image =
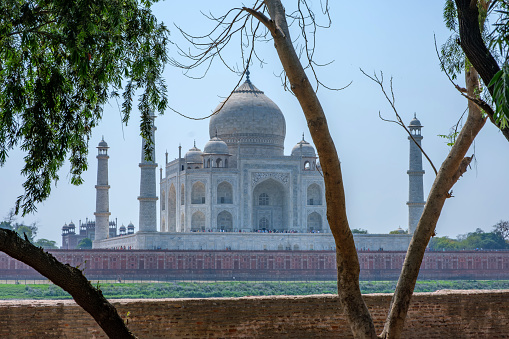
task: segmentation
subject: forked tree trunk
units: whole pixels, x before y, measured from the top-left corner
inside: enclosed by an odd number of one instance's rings
[[[137,338],[128,329],[114,307],[104,297],[99,289],[94,288],[80,270],[67,264],[60,263],[54,256],[35,246],[28,241],[21,239],[16,232],[4,229],[0,229],[0,250],[12,257],[30,266],[66,291],[73,297],[77,304],[90,314],[109,337],[121,339],[126,338]]]
[[[467,168],[473,158],[465,156],[474,139],[485,123],[486,119],[482,117],[481,109],[469,100],[468,105],[468,117],[455,143],[439,171],[431,189],[426,204],[411,241],[397,286],[391,302],[390,310],[381,338],[400,338],[416,282],[427,244],[433,234],[445,201],[450,195],[450,190]],[[478,75],[475,69],[471,67],[465,74],[468,96],[476,97],[475,91],[480,87]]]

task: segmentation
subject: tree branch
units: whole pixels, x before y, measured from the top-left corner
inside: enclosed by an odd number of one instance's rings
[[[382,71],[380,80],[375,73],[373,77],[367,74],[361,69],[360,70],[363,74],[376,83],[381,87],[382,92],[391,106],[397,118],[397,121],[383,119],[379,113],[380,118],[385,121],[392,122],[396,123],[404,129],[429,162],[435,173],[437,176],[437,171],[433,163],[421,146],[415,139],[402,120],[396,109],[395,104],[395,99],[392,84],[392,77],[391,80],[391,84],[390,86],[392,99],[388,96],[383,85],[383,75]]]
[[[93,287],[87,278],[83,275],[82,271],[67,264],[62,264],[52,255],[46,252],[41,248],[35,246],[28,241],[21,239],[16,232],[5,229],[0,229],[0,250],[12,257],[30,266],[69,293],[74,299],[78,305],[91,315],[108,336],[110,338],[136,338],[136,336],[130,332],[117,312],[114,306],[109,303],[100,290]]]

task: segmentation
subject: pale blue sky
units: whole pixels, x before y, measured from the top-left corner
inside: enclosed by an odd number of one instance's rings
[[[336,61],[318,71],[319,78],[330,87],[342,87],[353,81],[347,89],[337,92],[320,89],[319,94],[342,163],[349,219],[352,228],[365,228],[371,233],[386,233],[398,227],[407,228],[408,170],[408,142],[406,134],[400,127],[379,120],[378,111],[386,118],[393,118],[393,114],[378,87],[359,72],[360,67],[369,73],[382,70],[387,80],[393,75],[397,109],[407,124],[416,112],[423,125],[423,146],[438,168],[449,150],[438,134],[446,134],[465,109],[466,103],[440,70],[434,47],[433,33],[441,45],[449,35],[442,21],[442,0],[417,3],[410,1],[332,1],[331,6],[332,28],[318,32],[316,62]],[[40,237],[61,242],[61,227],[66,223],[92,218],[95,209],[96,147],[103,134],[110,147],[109,173],[111,217],[126,225],[131,221],[138,227],[139,164],[140,159],[139,114],[135,111],[128,126],[122,126],[118,104],[113,101],[106,107],[103,121],[94,131],[90,144],[89,169],[84,175],[85,184],[76,188],[69,183],[68,165],[60,173],[60,180],[47,201],[39,205],[37,213],[17,220],[38,221]],[[478,227],[488,230],[500,219],[509,220],[508,193],[509,144],[489,122],[477,138],[475,145],[476,162],[453,189],[454,197],[446,202],[437,229],[437,234],[453,236],[473,231]],[[209,115],[223,97],[227,96],[238,81],[238,76],[230,72],[219,62],[215,62],[204,79],[194,80],[185,77],[179,69],[167,66],[165,74],[168,85],[170,106],[195,118]],[[296,99],[282,88],[280,81],[274,74],[280,74],[281,68],[271,42],[259,44],[258,54],[267,63],[261,68],[257,62],[250,68],[252,82],[275,102],[285,114],[287,127],[285,155],[289,153],[304,131],[307,140],[311,142],[304,117]],[[164,162],[164,154],[167,149],[170,161],[178,156],[178,144],[182,144],[184,154],[195,142],[201,150],[208,139],[208,121],[190,121],[168,110],[165,115],[156,119],[156,160],[162,166]],[[230,7],[241,6],[237,1],[214,2],[213,7],[210,1],[163,1],[155,6],[155,14],[169,26],[172,40],[182,42],[173,23],[196,35],[205,33],[212,25],[199,13],[211,11],[218,16]],[[4,217],[22,192],[23,179],[19,174],[23,164],[23,154],[17,150],[12,152],[5,166],[0,169],[0,216]],[[225,55],[229,62],[241,64],[239,45],[233,40]],[[434,178],[433,169],[425,162],[424,186],[426,196]],[[170,45],[169,55],[177,57],[176,49]]]

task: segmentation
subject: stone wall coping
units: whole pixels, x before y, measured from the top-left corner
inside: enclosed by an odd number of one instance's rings
[[[337,294],[318,294],[316,295],[294,296],[290,295],[270,296],[257,296],[235,297],[213,298],[172,298],[150,299],[108,299],[114,305],[123,305],[133,303],[159,303],[170,302],[174,303],[179,302],[200,302],[207,301],[211,303],[220,302],[254,300],[275,300],[273,299],[288,300],[321,299],[330,301],[338,298]],[[75,307],[78,305],[72,299],[56,300],[33,300],[11,299],[9,300],[0,300],[0,308],[11,307],[24,307],[28,306],[37,307],[52,307],[56,306],[71,307]],[[452,290],[446,289],[433,292],[418,292],[413,294],[413,298],[432,298],[436,296],[441,296],[445,295],[452,296],[458,296],[473,295],[477,296],[488,295],[501,295],[506,294],[509,298],[509,289],[501,290]],[[371,294],[362,294],[365,299],[387,298],[392,297],[392,293],[373,293]]]

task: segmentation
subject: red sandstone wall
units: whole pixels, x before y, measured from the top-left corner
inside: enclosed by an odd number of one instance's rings
[[[330,295],[319,296],[222,298],[204,299],[119,300],[114,303],[123,317],[130,311],[129,328],[141,338],[351,338],[349,327],[340,311],[337,297]],[[509,291],[446,291],[438,293],[419,293],[414,295],[402,338],[507,338],[509,319]],[[0,338],[105,338],[104,334],[90,316],[70,301],[0,301]],[[382,328],[391,296],[385,295],[366,295],[365,300],[372,314],[378,333]]]
[[[57,250],[51,252],[62,262],[82,268],[87,276],[94,279],[139,278],[182,279],[256,279],[336,279],[335,252],[331,251],[161,251],[97,250]],[[509,252],[462,251],[464,252],[427,252],[421,267],[420,278],[441,279],[509,279]],[[385,252],[359,252],[362,280],[398,279],[405,256],[405,252]],[[38,273],[26,265],[0,253],[0,279],[39,277]]]

